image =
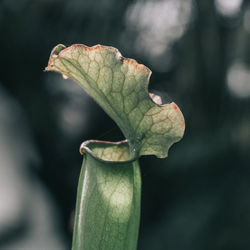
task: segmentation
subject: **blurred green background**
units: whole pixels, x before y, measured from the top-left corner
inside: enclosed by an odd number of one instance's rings
[[[250,250],[250,244],[250,38],[250,0],[139,0],[135,1],[95,0],[88,1],[80,0],[0,0],[0,212],[0,250],[65,250],[70,249],[77,182],[82,160],[78,150],[81,142],[88,139],[119,140],[124,139],[118,128],[94,101],[90,99],[78,85],[62,78],[59,74],[44,72],[51,49],[58,43],[69,45],[79,42],[89,46],[97,44],[113,46],[119,49],[123,56],[133,58],[149,67],[153,72],[149,90],[161,95],[166,102],[175,101],[185,115],[186,131],[183,140],[171,147],[168,158],[163,160],[152,157],[141,158],[142,182],[142,216],[138,250]]]

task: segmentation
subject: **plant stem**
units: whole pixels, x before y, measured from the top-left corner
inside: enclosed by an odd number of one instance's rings
[[[74,229],[72,250],[136,250],[139,227],[140,215],[141,178],[138,160],[125,162],[109,162],[101,160],[85,151],[78,187],[77,195],[75,224]]]

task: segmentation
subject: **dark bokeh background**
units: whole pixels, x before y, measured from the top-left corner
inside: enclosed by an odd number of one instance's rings
[[[186,119],[186,131],[183,140],[172,147],[166,160],[146,157],[141,160],[143,186],[142,197],[142,216],[138,250],[250,250],[250,59],[250,1],[238,0],[159,0],[155,1],[75,0],[0,0],[0,212],[0,250],[70,250],[72,228],[72,216],[74,208],[77,182],[82,158],[77,151],[81,142],[88,139],[121,140],[122,136],[118,128],[96,104],[76,84],[62,78],[57,74],[43,72],[51,50],[58,42],[67,45],[82,43],[91,46],[100,43],[118,48],[125,57],[131,57],[148,66],[153,71],[150,88],[161,93],[167,102],[174,100],[181,109]]]

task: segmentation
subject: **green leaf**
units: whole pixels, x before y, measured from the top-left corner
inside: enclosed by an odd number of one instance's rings
[[[116,143],[93,141],[87,141],[81,145],[81,151],[84,155],[84,158],[78,186],[75,223],[72,250],[109,250],[113,249],[126,250],[136,250],[139,226],[140,214],[140,204],[141,182],[139,165],[137,160],[133,161],[129,160],[130,156],[127,141]]]
[[[130,150],[131,158],[136,158],[142,155],[155,155],[161,158],[166,157],[170,146],[181,139],[183,135],[185,125],[183,115],[175,103],[162,105],[159,97],[148,93],[148,87],[151,71],[145,66],[136,62],[135,60],[122,57],[119,51],[112,47],[98,45],[91,47],[76,44],[67,48],[63,45],[57,45],[52,52],[46,70],[60,72],[64,78],[69,78],[73,79],[80,84],[90,96],[92,96],[119,126],[130,146]]]

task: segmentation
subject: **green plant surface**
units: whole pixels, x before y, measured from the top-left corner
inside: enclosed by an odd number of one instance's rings
[[[93,97],[107,113],[119,126],[130,146],[132,157],[137,157],[141,155],[155,155],[158,157],[163,158],[167,156],[170,146],[181,139],[183,135],[185,125],[183,115],[175,103],[162,105],[159,97],[154,96],[158,103],[155,103],[149,94],[147,89],[151,72],[146,66],[137,63],[135,60],[122,57],[119,51],[112,47],[98,45],[91,47],[76,44],[67,48],[63,45],[59,45],[54,48],[51,54],[47,69],[61,73],[65,78],[69,77],[79,83],[89,95]]]
[[[89,95],[93,97],[96,101],[117,124],[125,136],[126,140],[114,143],[91,140],[83,143],[80,150],[83,155],[83,163],[78,188],[74,232],[72,250],[136,250],[140,216],[140,200],[141,180],[138,159],[140,155],[154,155],[160,158],[167,157],[170,146],[182,138],[185,127],[183,116],[176,103],[162,104],[161,97],[147,92],[151,72],[146,66],[139,64],[134,60],[122,57],[119,51],[112,47],[97,45],[92,47],[76,44],[67,48],[63,45],[57,45],[52,51],[46,70],[59,72],[66,78],[71,78],[81,85]]]
[[[138,160],[133,161],[129,161],[129,149],[126,141],[119,143],[114,143],[95,141],[86,141],[81,148],[81,152],[85,155],[79,180],[77,196],[75,233],[73,239],[73,250],[85,249],[92,250],[103,249],[136,250],[140,215],[140,205],[141,183],[140,170]]]

